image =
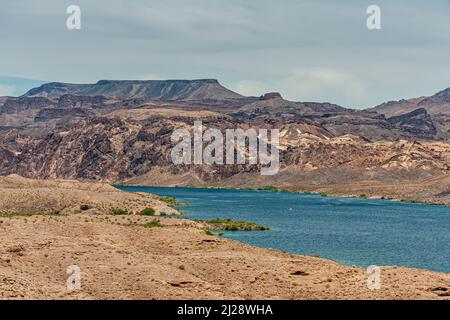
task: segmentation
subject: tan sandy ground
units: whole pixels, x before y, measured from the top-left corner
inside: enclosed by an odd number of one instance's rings
[[[362,197],[391,199],[400,201],[413,202],[420,202],[432,204],[440,204],[450,206],[450,175],[446,174],[420,180],[414,181],[409,180],[393,182],[367,181],[360,181],[349,183],[345,183],[315,186],[305,186],[302,190],[318,193],[324,193],[328,195]]]
[[[90,209],[85,213],[95,214],[108,213],[113,209],[122,209],[131,212],[137,212],[149,207],[154,208],[157,214],[163,213],[170,214],[180,214],[175,209],[168,207],[155,196],[145,193],[131,193],[123,192],[107,184],[99,183],[81,183],[76,181],[64,180],[36,180],[28,179],[15,175],[12,175],[4,177],[0,177],[0,212],[4,211],[9,212],[26,212],[31,211],[35,212],[60,211],[63,213],[75,213],[80,211],[80,206],[88,206]]]
[[[256,248],[239,242],[206,235],[200,224],[185,219],[135,216],[118,216],[83,213],[64,216],[43,216],[0,218],[0,298],[15,299],[203,299],[434,299],[450,299],[450,275],[446,274],[398,267],[382,267],[382,285],[380,290],[368,290],[366,269],[338,265],[332,261],[319,258],[288,254],[273,250]],[[78,265],[81,270],[81,290],[69,292],[66,287],[66,268],[71,265]],[[27,181],[33,185],[27,188],[22,180],[17,196],[23,191],[28,194],[39,185],[45,184],[49,192],[56,192],[64,182],[51,182]],[[151,228],[124,225],[132,222],[141,224],[155,219],[160,220],[163,226]],[[113,199],[125,199],[134,195],[123,192],[110,191],[118,194]],[[116,201],[104,196],[101,190],[98,201],[109,207],[107,200]],[[71,182],[73,188],[86,189],[87,185]],[[23,202],[37,201],[35,197],[22,197]],[[88,192],[95,199],[95,190]],[[8,188],[13,189],[11,181]]]

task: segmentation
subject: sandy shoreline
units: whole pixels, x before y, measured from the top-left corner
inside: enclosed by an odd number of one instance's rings
[[[185,219],[174,219],[167,217],[150,217],[134,215],[115,216],[108,214],[107,209],[126,199],[129,206],[138,209],[138,205],[158,205],[158,212],[167,212],[171,209],[150,196],[110,190],[107,185],[72,182],[45,182],[14,177],[5,182],[4,178],[0,178],[0,191],[15,197],[22,196],[17,203],[26,202],[28,206],[38,206],[46,199],[53,209],[62,204],[51,200],[50,194],[66,188],[84,192],[72,192],[63,199],[72,201],[63,215],[44,215],[0,217],[0,298],[7,299],[450,299],[450,274],[399,267],[381,267],[381,290],[368,290],[367,285],[367,274],[364,268],[344,266],[325,259],[285,253],[275,250],[257,248],[232,240],[207,235],[202,224]],[[81,290],[69,291],[66,286],[67,277],[66,268],[71,265],[78,265],[81,271]],[[69,213],[73,208],[87,201],[86,194],[94,207],[85,212]],[[145,228],[143,224],[158,220],[160,226]],[[0,211],[4,211],[5,202],[0,202]]]

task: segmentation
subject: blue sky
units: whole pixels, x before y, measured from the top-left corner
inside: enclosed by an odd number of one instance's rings
[[[76,0],[10,1],[2,0],[0,14],[1,57],[0,64],[1,75],[63,82],[95,82],[100,79],[177,79],[216,78],[227,87],[246,95],[259,95],[267,91],[280,91],[285,98],[301,101],[327,101],[358,108],[367,107],[389,100],[432,94],[450,86],[450,2],[446,0],[421,1],[415,0],[366,1],[290,0],[273,1],[263,0],[169,0],[165,1],[141,0],[128,1],[124,0]],[[380,5],[382,14],[382,30],[370,31],[366,28],[366,8],[372,4]],[[74,31],[66,29],[66,7],[72,4],[80,5],[82,14],[82,29]],[[14,89],[8,84],[0,83],[0,96]]]

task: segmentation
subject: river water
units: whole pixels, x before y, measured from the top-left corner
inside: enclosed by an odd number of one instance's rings
[[[180,202],[187,202],[193,205],[179,208],[190,218],[197,219],[229,218],[235,220],[245,220],[268,226],[272,230],[251,232],[239,231],[225,232],[224,237],[237,240],[259,247],[279,249],[287,252],[308,255],[317,255],[334,260],[342,264],[363,266],[376,265],[398,265],[446,272],[450,272],[450,208],[443,206],[404,203],[386,200],[361,199],[336,197],[326,197],[298,193],[282,192],[212,189],[142,187],[118,187],[123,190],[137,192],[145,192],[174,197]]]

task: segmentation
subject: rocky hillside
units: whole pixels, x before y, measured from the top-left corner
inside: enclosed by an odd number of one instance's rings
[[[56,129],[44,136],[34,136],[15,130],[8,131],[0,140],[0,175],[16,173],[27,177],[85,179],[106,180],[120,182],[146,177],[149,182],[158,183],[194,185],[200,183],[224,182],[243,172],[254,175],[248,182],[259,182],[259,166],[244,165],[198,166],[177,166],[172,163],[170,153],[173,146],[171,142],[171,133],[178,128],[192,128],[193,121],[199,119],[197,112],[175,112],[163,109],[138,109],[138,112],[129,113],[127,117],[119,117],[121,111],[116,111],[106,116],[80,119],[67,124],[64,128]],[[343,170],[364,171],[373,175],[385,176],[390,179],[395,176],[424,177],[448,172],[450,163],[450,144],[445,142],[411,142],[404,140],[392,142],[375,142],[353,135],[336,136],[322,127],[305,123],[293,122],[289,123],[259,124],[260,128],[280,127],[280,151],[281,171],[279,175],[271,177],[273,183],[283,180],[283,171],[289,172],[290,180],[306,172],[321,172],[335,168]],[[229,116],[211,112],[202,116],[203,126],[223,129],[237,127],[248,129],[249,125]],[[328,174],[328,179],[349,179],[335,174]],[[365,175],[358,174],[358,180]]]
[[[432,115],[443,114],[450,115],[450,87],[429,97],[422,97],[405,100],[393,101],[387,102],[377,106],[371,109],[371,110],[390,116],[398,115],[407,113],[419,108],[425,109],[428,113]]]
[[[416,110],[420,109],[422,113],[424,109],[430,116],[434,126],[436,127],[436,133],[434,134],[434,138],[441,139],[448,139],[450,136],[450,87],[429,97],[422,97],[404,100],[386,102],[369,110],[375,111],[388,117],[398,116],[408,114]]]
[[[446,128],[450,122],[450,115],[435,114],[424,108],[410,108],[414,101],[400,102],[408,112],[401,112],[399,106],[393,114],[380,114],[381,107],[371,110],[352,110],[330,103],[296,102],[286,100],[278,93],[269,93],[259,97],[243,97],[224,88],[216,80],[180,81],[163,81],[101,81],[94,85],[77,85],[50,83],[29,91],[25,96],[0,98],[0,175],[17,174],[33,178],[62,178],[130,182],[142,184],[195,185],[207,184],[238,185],[245,181],[247,186],[276,184],[293,186],[306,179],[313,184],[335,183],[366,180],[389,181],[397,179],[419,179],[448,173],[450,143],[446,141],[450,136]],[[192,129],[194,121],[201,119],[206,128],[217,128],[223,131],[232,128],[276,128],[280,130],[280,151],[281,169],[278,175],[263,179],[260,175],[260,167],[247,165],[203,166],[174,166],[170,155],[173,145],[170,138],[173,131],[179,128]],[[446,94],[442,93],[432,98],[419,100],[437,104],[447,100]],[[382,108],[394,108],[394,103],[390,103]]]
[[[270,121],[274,119],[281,122],[299,121],[317,125],[322,127],[334,135],[344,135],[349,134],[361,136],[371,140],[394,140],[398,139],[419,140],[428,140],[436,138],[437,132],[433,121],[427,113],[426,110],[422,110],[419,115],[415,113],[407,114],[401,118],[390,118],[371,110],[357,110],[347,109],[337,105],[328,103],[300,102],[295,102],[284,100],[281,96],[269,97],[271,98],[263,97],[258,101],[244,105],[235,112],[229,113],[233,116],[247,122],[253,122]],[[402,121],[410,123],[407,125],[403,125]]]

